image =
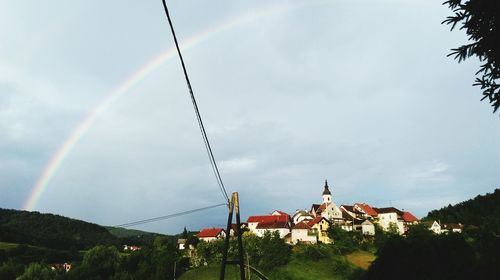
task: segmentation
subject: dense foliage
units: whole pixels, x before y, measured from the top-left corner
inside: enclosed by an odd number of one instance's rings
[[[449,205],[446,207],[436,210],[430,211],[424,219],[441,221],[443,223],[462,223],[466,225],[473,225],[488,229],[500,233],[500,189],[496,189],[493,193],[489,193],[485,195],[479,195],[472,199],[453,205]]]
[[[460,234],[454,233],[435,235],[422,225],[411,228],[406,238],[397,235],[391,236],[379,250],[377,258],[366,275],[366,279],[490,279],[494,275],[499,275],[500,271],[498,264],[500,257],[500,239],[496,234],[486,231],[481,231],[473,233],[464,233]]]
[[[43,214],[36,212],[23,211],[6,209],[0,209],[0,241],[7,242],[20,243],[57,249],[69,249],[71,248],[76,250],[88,248],[100,244],[118,244],[118,239],[114,236],[104,227],[94,224],[51,214]]]
[[[460,62],[472,56],[477,56],[482,63],[479,70],[476,74],[478,76],[474,85],[480,86],[483,92],[483,96],[482,100],[487,99],[490,103],[496,112],[500,106],[500,3],[496,0],[449,0],[443,3],[452,10],[454,14],[442,22],[451,25],[452,31],[459,24],[461,29],[465,30],[469,40],[469,43],[452,50],[450,55],[454,55]]]

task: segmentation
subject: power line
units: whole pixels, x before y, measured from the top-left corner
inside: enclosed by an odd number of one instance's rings
[[[225,205],[227,205],[226,203],[223,203],[215,205],[194,209],[185,211],[167,215],[158,217],[141,220],[127,223],[118,225],[114,226],[116,227],[129,227],[137,225],[149,223],[172,218],[190,214],[218,207]]]
[[[229,198],[223,182],[216,162],[203,123],[192,88],[188,75],[186,67],[181,53],[177,39],[167,6],[166,1],[162,0],[163,5],[166,16],[172,33],[175,44],[180,60],[183,70],[186,81],[189,91],[192,103],[196,114],[199,127],[202,134],[205,145],[212,169],[216,178],[220,190],[225,200],[229,203]]]

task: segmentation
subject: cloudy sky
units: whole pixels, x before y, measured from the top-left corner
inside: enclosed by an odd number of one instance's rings
[[[434,0],[408,1],[384,0],[278,1],[172,0],[168,2],[201,113],[228,191],[240,192],[243,215],[264,214],[276,209],[291,212],[320,202],[324,179],[328,179],[337,205],[364,202],[380,207],[391,206],[402,208],[422,217],[430,210],[489,192],[500,186],[500,119],[485,102],[480,102],[480,89],[471,86],[478,63],[475,59],[459,64],[446,56],[450,49],[466,42],[466,35],[439,24],[451,11]],[[150,71],[140,72],[174,46],[160,1],[2,1],[0,5],[0,207],[22,209],[35,186],[68,139],[77,134],[72,146],[67,148],[32,206],[33,210],[55,213],[106,225],[113,225],[221,203],[222,199],[208,161],[177,56],[167,58]],[[166,233],[224,224],[226,216],[224,207],[136,228]],[[117,95],[117,90],[135,78],[134,83]]]

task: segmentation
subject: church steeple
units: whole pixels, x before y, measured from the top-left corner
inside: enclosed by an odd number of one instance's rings
[[[328,204],[332,202],[332,196],[330,191],[329,188],[327,180],[325,178],[325,181],[324,190],[322,195],[323,199],[323,203],[327,203]]]

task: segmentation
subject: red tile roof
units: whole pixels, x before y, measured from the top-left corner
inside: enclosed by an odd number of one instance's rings
[[[402,217],[405,222],[414,222],[419,220],[413,215],[409,212],[403,212],[403,213]]]
[[[204,228],[199,232],[197,236],[200,238],[217,237],[221,232],[225,232],[224,229],[220,228]]]
[[[256,229],[283,229],[283,228],[287,229],[289,228],[288,223],[288,221],[274,221],[270,222],[261,222],[257,225]]]
[[[288,216],[290,215],[285,212],[279,210],[275,210],[274,212],[273,210],[273,213],[276,212],[280,215]]]
[[[304,229],[311,230],[311,227],[309,225],[302,221],[302,222],[299,223],[294,226],[293,229]]]
[[[250,216],[247,220],[248,223],[262,223],[281,222],[288,222],[289,220],[289,216],[287,215],[265,215],[261,216]]]
[[[355,204],[355,206],[357,206],[367,214],[373,217],[379,216],[378,215],[377,211],[376,211],[369,205],[365,203],[361,204]]]
[[[308,222],[308,225],[311,227],[318,223],[322,220],[324,219],[327,220],[323,217],[319,216],[317,217],[316,217],[312,220]]]

